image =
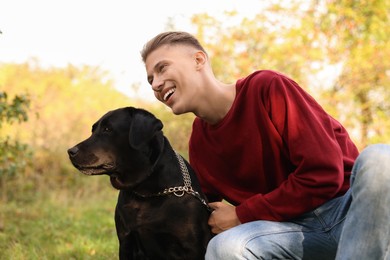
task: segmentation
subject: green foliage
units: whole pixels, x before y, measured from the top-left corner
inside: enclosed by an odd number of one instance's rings
[[[0,92],[0,129],[2,126],[3,122],[6,122],[11,124],[15,122],[20,122],[18,123],[29,120],[28,119],[27,110],[30,102],[27,96],[25,95],[16,95],[13,99],[11,103],[8,102],[8,97],[7,93],[3,91],[4,92]]]
[[[8,176],[10,177],[15,176],[16,173],[22,171],[28,166],[29,160],[28,160],[31,156],[31,152],[26,144],[21,143],[17,140],[12,141],[8,136],[5,140],[0,140],[0,178]]]
[[[28,146],[16,140],[12,140],[8,135],[2,136],[0,134],[0,204],[7,204],[10,190],[9,187],[9,183],[12,182],[17,174],[24,171],[31,157],[31,154]],[[6,124],[11,125],[15,123],[20,123],[28,120],[27,111],[29,104],[29,99],[23,95],[15,95],[11,102],[8,101],[8,94],[3,90],[0,94],[0,130]],[[0,211],[0,232],[4,225],[4,211]]]
[[[27,154],[28,146],[22,143],[17,140],[11,140],[9,136],[1,137],[0,135],[0,179],[7,175],[12,176],[17,172],[25,168],[27,163],[26,158],[28,158]],[[6,123],[10,124],[23,122],[28,120],[27,110],[29,105],[29,99],[24,95],[16,95],[10,103],[8,100],[8,94],[4,91],[0,93],[0,130],[5,122]]]
[[[17,140],[12,139],[8,135],[2,136],[0,134],[0,199],[1,203],[7,203],[9,196],[10,189],[8,184],[14,179],[16,174],[23,173],[31,157],[31,151],[27,145]],[[29,99],[24,95],[15,95],[11,102],[8,101],[8,94],[4,91],[0,93],[0,130],[5,124],[11,125],[15,123],[20,123],[28,120],[27,110],[29,106]],[[0,214],[0,229],[3,225],[2,220],[2,214]]]

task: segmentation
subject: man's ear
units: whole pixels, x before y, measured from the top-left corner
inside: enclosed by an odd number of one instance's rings
[[[144,145],[148,143],[155,135],[157,133],[162,130],[163,126],[162,122],[158,119],[152,114],[146,111],[138,109],[134,113],[133,117],[130,124],[129,136],[129,140],[130,146],[136,149],[140,149]]]
[[[194,55],[195,60],[197,65],[197,69],[199,69],[203,67],[207,61],[208,58],[207,57],[206,53],[205,53],[201,51],[197,51]]]

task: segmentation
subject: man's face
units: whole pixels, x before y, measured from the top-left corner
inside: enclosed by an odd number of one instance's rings
[[[197,70],[197,65],[195,57],[196,52],[192,47],[181,45],[163,45],[149,54],[145,62],[148,82],[150,83],[157,99],[161,102],[170,107],[175,114],[180,114],[188,112],[192,112],[191,107],[192,99],[198,79],[196,78]]]

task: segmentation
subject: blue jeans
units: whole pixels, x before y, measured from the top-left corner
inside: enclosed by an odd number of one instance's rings
[[[209,243],[206,254],[206,260],[255,259],[309,259],[314,260],[327,259],[350,260],[362,259],[367,260],[390,260],[390,145],[372,145],[365,149],[358,157],[353,168],[351,180],[351,187],[345,195],[331,200],[316,209],[288,222],[255,221],[239,225],[215,236]]]

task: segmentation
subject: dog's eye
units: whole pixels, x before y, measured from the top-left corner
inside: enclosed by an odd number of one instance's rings
[[[111,129],[108,127],[104,127],[103,130],[103,132],[111,132]]]

